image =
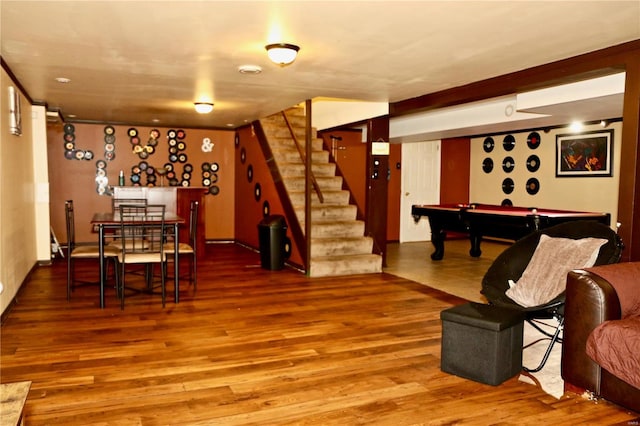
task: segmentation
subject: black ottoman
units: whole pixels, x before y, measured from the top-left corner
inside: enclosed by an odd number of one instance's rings
[[[448,373],[490,385],[497,385],[521,372],[522,366],[523,324],[524,313],[517,311],[479,303],[471,302],[450,308],[441,312],[442,327],[441,370]]]

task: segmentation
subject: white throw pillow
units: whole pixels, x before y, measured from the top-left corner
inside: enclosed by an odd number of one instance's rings
[[[591,238],[576,239],[564,238],[555,238],[542,234],[533,256],[522,275],[515,284],[505,292],[507,296],[523,307],[532,307],[542,305],[550,301],[562,293],[566,288],[566,281],[568,272],[574,269],[579,269],[593,266],[598,256],[600,247],[606,243],[607,239]]]

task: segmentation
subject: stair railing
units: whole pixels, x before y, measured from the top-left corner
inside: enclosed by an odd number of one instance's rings
[[[281,113],[288,128],[292,138],[295,144],[301,159],[302,163],[307,167],[309,172],[312,185],[319,199],[320,203],[324,203],[324,198],[321,189],[318,184],[313,173],[311,166],[311,160],[307,166],[305,153],[304,153],[296,135],[292,126],[285,112],[284,109]]]

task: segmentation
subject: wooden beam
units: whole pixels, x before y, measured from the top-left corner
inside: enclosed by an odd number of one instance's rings
[[[630,42],[547,64],[441,91],[389,104],[389,115],[392,117],[484,100],[491,98],[554,86],[602,76],[624,71],[627,63],[635,56],[640,55],[640,39]]]

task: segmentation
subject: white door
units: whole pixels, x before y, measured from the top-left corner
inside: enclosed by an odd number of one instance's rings
[[[400,242],[427,241],[431,240],[430,228],[426,217],[421,218],[419,222],[415,222],[411,213],[411,207],[415,204],[438,204],[440,199],[440,140],[423,142],[402,144],[402,156],[401,191],[402,195],[400,213]]]

